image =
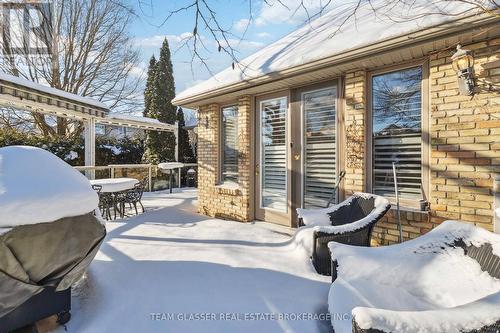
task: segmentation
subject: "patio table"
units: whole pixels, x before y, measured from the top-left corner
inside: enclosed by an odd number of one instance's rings
[[[110,193],[119,192],[134,188],[134,185],[140,182],[134,178],[105,178],[103,179],[90,180],[91,185],[98,185],[102,186],[101,193]]]
[[[125,213],[124,208],[120,210],[118,206],[117,197],[121,192],[134,188],[135,184],[139,183],[138,179],[132,178],[124,178],[106,178],[102,179],[90,180],[91,185],[99,185],[102,187],[99,194],[101,196],[105,193],[110,194],[112,199],[112,204],[114,208],[116,218],[116,212],[117,210],[123,219]]]
[[[180,162],[165,162],[163,163],[159,163],[158,165],[158,169],[164,173],[170,172],[169,173],[169,192],[172,193],[172,185],[173,187],[172,181],[173,169],[178,169],[183,168],[184,164]],[[180,188],[180,183],[179,186]]]

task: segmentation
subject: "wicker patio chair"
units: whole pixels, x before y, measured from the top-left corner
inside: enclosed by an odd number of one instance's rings
[[[338,176],[330,197],[327,202],[323,208],[315,209],[310,209],[313,210],[320,210],[324,209],[328,210],[331,206],[335,204],[337,200],[337,190],[340,184],[344,177],[345,177],[346,173],[345,171],[341,171]],[[305,224],[302,218],[299,213],[298,223],[297,227],[301,227],[305,225]],[[300,207],[297,211],[306,211],[309,209],[302,209]]]
[[[496,251],[500,244],[500,236],[480,228],[454,221],[447,221],[427,234],[405,243],[379,248],[368,249],[358,248],[348,248],[341,244],[333,243],[329,245],[335,259],[332,263],[332,289],[329,295],[333,295],[346,285],[354,293],[354,297],[360,300],[362,304],[352,304],[352,333],[384,333],[397,332],[399,327],[412,327],[412,332],[417,324],[419,331],[435,333],[437,329],[428,327],[436,327],[447,328],[438,331],[452,330],[467,333],[492,333],[500,331],[500,291],[475,299],[472,293],[470,302],[449,308],[430,305],[428,309],[409,309],[404,305],[404,311],[398,310],[397,306],[393,309],[385,303],[382,307],[376,307],[381,301],[376,297],[389,298],[390,289],[386,289],[378,295],[364,292],[380,285],[379,281],[373,278],[373,274],[358,275],[351,281],[352,271],[355,271],[358,264],[350,261],[355,259],[380,272],[390,271],[397,280],[400,276],[401,281],[394,281],[394,286],[405,285],[406,277],[421,274],[418,269],[412,274],[406,270],[412,265],[412,257],[419,261],[422,257],[429,258],[429,262],[439,261],[440,257],[454,258],[450,262],[457,267],[463,266],[465,270],[472,265],[471,259],[477,263],[483,273],[500,280],[500,257]],[[449,281],[451,290],[466,294],[471,292],[466,289],[462,290],[461,275],[454,275],[455,281]],[[412,289],[412,295],[417,298],[430,292],[428,289],[421,290],[422,286],[415,285]],[[341,292],[342,296],[331,300],[332,304],[342,301],[350,296]],[[406,258],[405,265],[394,267],[392,263],[402,258]],[[436,272],[434,279],[438,282],[445,277]],[[343,267],[342,274],[336,272],[339,265]],[[340,284],[336,286],[337,275],[342,278]],[[358,290],[357,285],[364,285],[366,289]],[[446,290],[439,289],[447,299]],[[450,329],[458,324],[462,327]],[[380,322],[386,327],[381,329]],[[401,269],[401,275],[396,274]],[[431,319],[432,325],[428,326]]]
[[[313,239],[312,260],[314,267],[319,274],[326,275],[331,275],[331,256],[328,247],[328,243],[332,241],[357,246],[370,246],[371,233],[374,226],[386,213],[391,207],[388,200],[380,196],[364,193],[356,193],[343,202],[337,205],[321,211],[321,214],[327,214],[330,225],[321,225],[314,227]]]

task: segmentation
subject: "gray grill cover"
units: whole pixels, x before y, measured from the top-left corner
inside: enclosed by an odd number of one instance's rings
[[[81,278],[86,268],[94,258],[106,234],[105,228],[93,214],[88,214],[60,219],[54,222],[17,226],[0,235],[0,317],[10,312],[34,295],[42,291],[44,287],[49,286],[55,287],[58,291],[67,289]]]

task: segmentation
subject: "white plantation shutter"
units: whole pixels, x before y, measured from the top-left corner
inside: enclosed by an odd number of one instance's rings
[[[304,134],[304,191],[303,208],[321,207],[325,207],[334,192],[334,187],[336,179],[336,91],[334,87],[326,89],[312,92],[304,93],[303,98]]]
[[[422,72],[421,67],[417,67],[375,76],[372,81],[373,129],[373,190],[375,194],[395,196],[394,187],[392,165],[393,160],[397,162],[399,192],[401,197],[412,199],[422,199],[422,169],[421,160],[422,142],[421,115],[422,111],[421,98],[421,90]]]
[[[286,120],[287,108],[286,97],[272,100],[261,102],[261,183],[262,199],[261,206],[281,211],[286,211],[287,205],[287,186],[286,163],[287,152],[286,139]]]
[[[238,147],[237,143],[238,121],[238,110],[237,106],[231,106],[222,108],[222,122],[221,126],[222,134],[222,182],[238,182]]]

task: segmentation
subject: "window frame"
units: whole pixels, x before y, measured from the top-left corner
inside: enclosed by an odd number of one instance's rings
[[[373,77],[380,75],[417,67],[421,67],[422,71],[421,94],[421,103],[422,107],[421,114],[421,138],[422,142],[421,149],[421,159],[422,199],[428,202],[430,199],[430,157],[431,151],[430,134],[430,113],[429,66],[428,59],[424,60],[409,62],[393,66],[388,66],[367,72],[366,81],[366,107],[365,135],[366,139],[366,161],[365,165],[366,183],[366,191],[372,193],[373,189],[373,129],[372,88]],[[416,210],[420,211],[420,202],[410,199],[404,198],[400,198],[400,205],[403,209]],[[387,196],[386,198],[392,203],[396,203],[395,196]]]
[[[218,127],[219,136],[218,140],[219,146],[219,161],[218,166],[220,171],[217,173],[218,179],[217,183],[220,185],[239,185],[239,175],[236,181],[224,180],[224,150],[223,141],[224,143],[223,134],[223,110],[232,107],[236,107],[238,113],[236,119],[237,126],[239,123],[239,103],[232,103],[230,104],[226,104],[219,107],[219,122]],[[240,160],[239,155],[239,149],[238,140],[236,140],[237,153],[236,160],[237,158],[238,171],[239,169],[239,164]],[[236,138],[238,138],[238,133],[239,127],[238,125],[236,132]]]

